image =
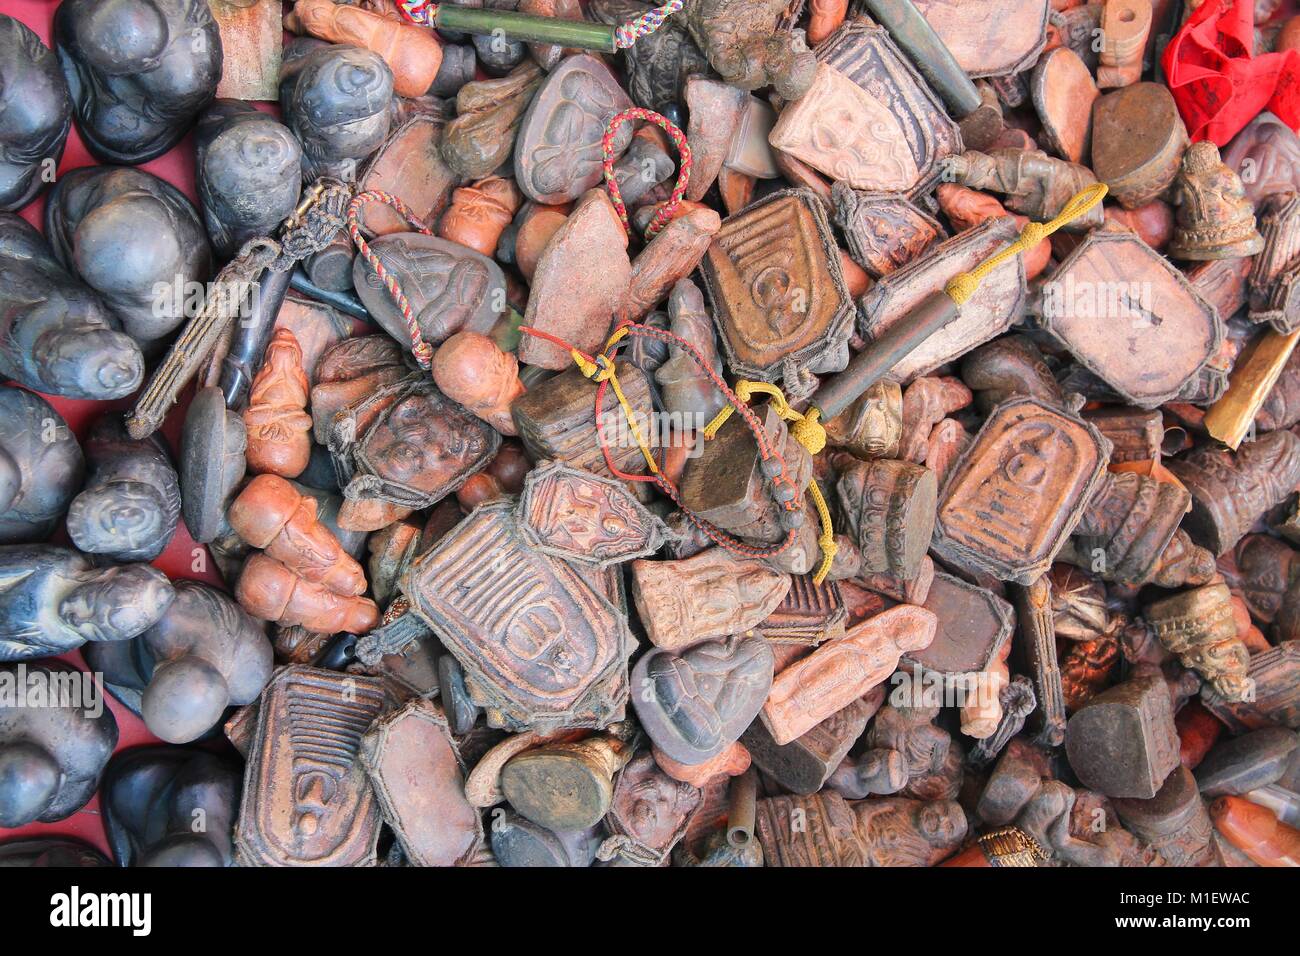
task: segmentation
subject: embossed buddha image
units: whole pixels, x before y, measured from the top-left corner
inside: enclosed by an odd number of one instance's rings
[[[585,561],[603,563],[628,554],[644,553],[653,536],[644,512],[632,497],[604,482],[586,479],[582,474],[556,474],[550,480],[538,483],[530,495],[527,521],[548,547],[571,553]]]
[[[713,757],[741,735],[761,706],[771,685],[774,655],[764,639],[730,640],[701,643],[679,655],[653,650],[637,667],[638,676],[649,682],[641,695],[634,695],[636,710],[655,744],[673,759],[694,764]]]
[[[927,802],[905,799],[871,799],[853,803],[853,810],[857,818],[859,835],[866,849],[868,865],[879,867],[918,867],[931,866],[943,859],[959,846],[966,835],[968,824],[961,806],[951,799]]]
[[[701,791],[691,784],[675,780],[662,771],[649,753],[642,753],[623,770],[613,797],[611,813],[631,838],[650,849],[662,852],[672,845],[689,816],[699,807],[702,799]]]
[[[559,98],[543,130],[541,143],[534,149],[531,182],[537,193],[550,194],[568,192],[574,180],[586,180],[598,171],[602,162],[601,140],[608,118],[618,111],[619,102],[604,83],[588,72],[576,69],[561,77]]]
[[[728,567],[724,565],[714,565],[692,579],[689,583],[691,595],[680,595],[680,613],[683,619],[689,619],[696,633],[725,633],[733,624],[737,608],[749,608],[769,600],[773,589],[771,575],[765,566]]]
[[[373,426],[366,439],[365,454],[373,471],[384,479],[430,493],[448,490],[476,467],[490,450],[487,426],[463,413],[457,416],[449,415],[452,405],[440,396],[431,394],[414,394],[398,400],[384,417]]]
[[[857,103],[827,102],[827,108],[818,111],[809,133],[810,146],[819,154],[818,165],[834,179],[869,188],[872,183],[883,184],[876,188],[896,188],[893,184],[914,182],[918,173],[905,139],[900,135],[897,122],[892,117],[879,115],[887,111],[874,100],[864,98]],[[861,107],[868,102],[875,108],[866,111]]]
[[[414,311],[423,337],[430,344],[441,343],[457,331],[466,330],[488,334],[505,306],[505,280],[500,268],[487,258],[457,243],[416,233],[394,233],[375,240],[371,246],[385,268],[398,279]],[[402,342],[409,338],[405,322],[396,308],[385,284],[362,258],[358,256],[352,276],[359,296],[375,318],[388,333]]]

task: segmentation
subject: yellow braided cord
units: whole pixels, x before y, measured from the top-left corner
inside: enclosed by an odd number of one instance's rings
[[[733,405],[727,403],[719,412],[703,429],[703,435],[706,440],[712,440],[720,428],[730,417],[734,411]]]
[[[654,460],[651,452],[641,433],[640,429],[635,419],[634,411],[625,396],[611,362],[608,368],[608,380],[614,391],[648,467],[653,474],[658,474],[659,470]]]
[[[599,366],[594,363],[589,361],[579,352],[575,349],[570,349],[570,355],[585,377],[589,379],[593,379],[599,371]]]
[[[813,456],[825,449],[827,439],[824,427],[819,421],[820,411],[813,407],[805,414],[799,413],[790,406],[781,389],[772,383],[741,379],[735,384],[734,391],[739,400],[746,403],[756,394],[769,395],[771,406],[784,421],[792,422],[789,433]],[[834,538],[830,511],[814,478],[807,489],[820,518],[822,530],[818,543],[822,553],[822,562],[813,579],[815,584],[821,584],[829,571],[837,550]],[[711,440],[734,412],[734,407],[729,402],[702,431],[705,438]]]
[[[607,354],[611,348],[628,334],[626,327],[621,327],[614,332],[607,341],[603,354],[598,355],[595,362],[587,360],[583,354],[576,349],[570,349],[570,355],[585,377],[597,383],[608,381],[614,392],[634,437],[651,473],[658,474],[659,470],[648,445],[642,434],[635,417],[635,412],[622,389],[616,373],[613,361],[609,359]],[[600,428],[600,423],[596,422],[596,427]]]
[[[945,286],[945,293],[959,306],[968,302],[977,290],[981,281],[1001,264],[1022,252],[1035,248],[1040,242],[1073,220],[1085,214],[1102,201],[1109,189],[1105,184],[1099,182],[1091,185],[1074,195],[1054,218],[1045,223],[1028,222],[1015,241],[971,270],[952,277]]]
[[[813,455],[820,453],[826,446],[826,431],[819,421],[820,411],[814,407],[794,421],[790,430],[795,439]]]
[[[807,489],[820,518],[822,533],[818,540],[822,555],[821,564],[813,577],[814,583],[821,585],[830,570],[837,551],[829,508],[815,479],[811,479]]]

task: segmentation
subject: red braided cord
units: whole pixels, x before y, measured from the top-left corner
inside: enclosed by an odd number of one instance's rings
[[[630,231],[628,215],[614,173],[614,154],[613,143],[616,132],[626,122],[635,119],[648,121],[664,129],[678,150],[680,157],[680,169],[677,182],[669,198],[658,210],[646,229],[646,238],[652,238],[670,221],[686,191],[693,163],[692,153],[686,137],[680,128],[659,113],[639,107],[632,107],[614,116],[607,126],[601,141],[604,177],[611,201],[624,227]]]
[[[359,218],[361,209],[370,202],[379,202],[390,206],[404,217],[406,221],[420,233],[433,236],[432,230],[410,211],[400,198],[381,190],[370,190],[357,195],[349,205],[347,216],[349,234],[359,253],[385,285],[394,301],[408,329],[412,351],[419,365],[425,369],[430,369],[433,352],[432,347],[424,341],[412,308],[396,278],[388,271],[362,235]]]

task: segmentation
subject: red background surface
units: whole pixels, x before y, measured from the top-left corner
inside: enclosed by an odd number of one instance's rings
[[[174,579],[193,579],[220,586],[224,586],[205,548],[196,544],[181,521],[168,548],[153,564]],[[0,841],[17,836],[58,835],[79,837],[108,852],[96,795],[87,806],[66,820],[48,824],[33,824],[15,830],[0,828]],[[195,158],[192,132],[168,153],[139,167],[172,183],[197,204],[194,180]],[[133,398],[104,402],[47,397],[81,440],[92,422],[107,411],[129,409]],[[0,0],[0,12],[24,22],[49,46],[57,0]],[[141,720],[106,693],[106,703],[117,719],[120,736],[118,749],[159,742],[145,727]],[[97,163],[85,148],[74,123],[57,174]],[[180,429],[190,394],[188,389],[161,429],[174,454],[179,445]],[[25,219],[43,232],[44,200],[43,195],[19,212]],[[60,658],[85,669],[80,653],[75,652]],[[195,549],[202,551],[204,573],[194,571]],[[61,529],[54,540],[66,543],[66,535]]]

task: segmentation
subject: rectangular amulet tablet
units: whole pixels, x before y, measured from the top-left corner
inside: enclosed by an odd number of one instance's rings
[[[480,506],[409,570],[402,587],[414,611],[429,624],[464,668],[467,690],[474,703],[485,708],[489,725],[515,732],[526,730],[550,731],[562,727],[603,727],[623,718],[628,692],[627,660],[635,645],[624,615],[589,583],[591,574],[579,572],[564,560],[542,553],[529,544],[515,518],[513,499],[502,499]]]

